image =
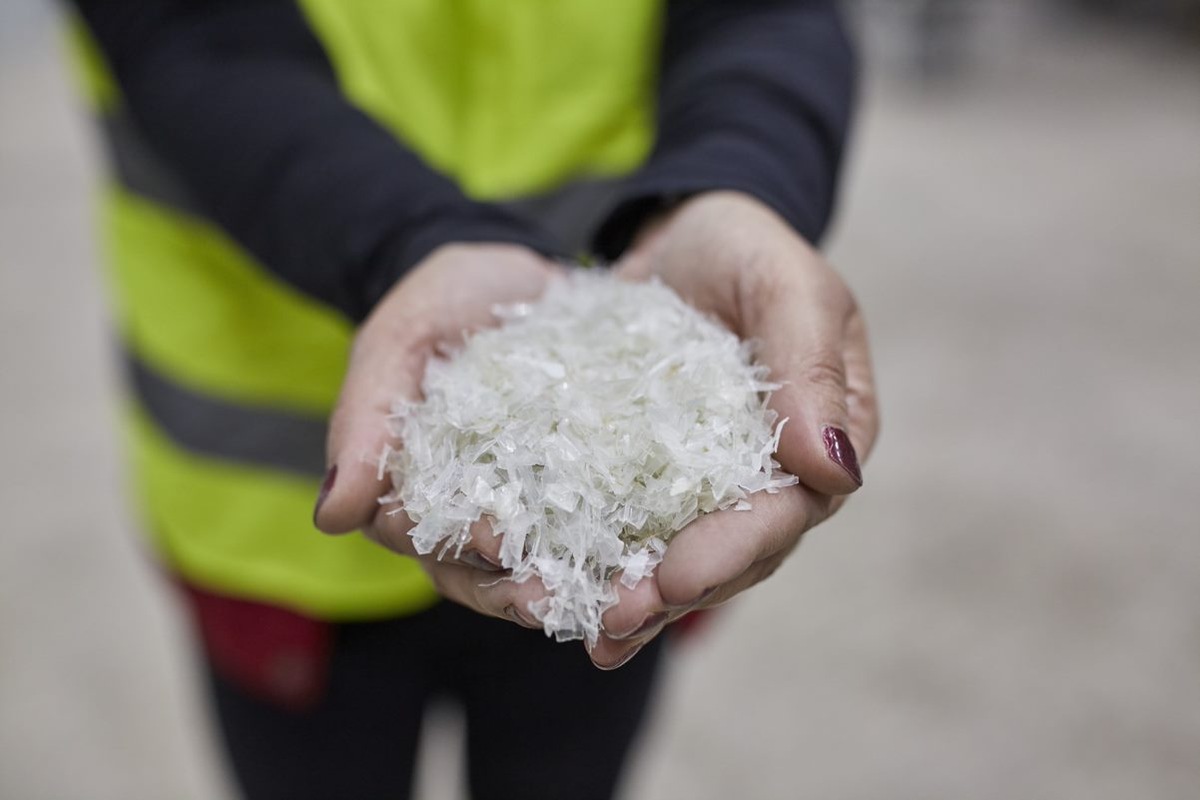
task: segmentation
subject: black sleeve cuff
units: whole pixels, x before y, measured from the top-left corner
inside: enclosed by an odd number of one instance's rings
[[[593,241],[595,252],[606,259],[615,260],[628,248],[645,222],[659,212],[690,196],[708,191],[728,190],[739,191],[754,197],[771,208],[782,217],[803,237],[814,242],[819,239],[827,224],[829,212],[823,203],[812,201],[813,196],[823,198],[824,188],[807,186],[804,169],[793,175],[781,174],[776,162],[737,142],[715,137],[696,147],[664,156],[630,179],[619,198],[598,228]],[[820,159],[824,155],[815,151],[810,157]]]
[[[669,4],[662,49],[655,149],[646,164],[629,179],[594,236],[593,245],[598,254],[614,260],[628,247],[645,221],[673,201],[705,191],[732,190],[748,193],[773,209],[801,235],[815,244],[827,228],[835,203],[837,181],[852,111],[856,70],[853,52],[834,1],[776,2],[769,0],[681,0]]]

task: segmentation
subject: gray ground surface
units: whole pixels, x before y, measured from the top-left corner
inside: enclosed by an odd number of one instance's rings
[[[867,488],[832,522],[817,531],[777,576],[728,611],[705,639],[679,655],[628,786],[629,798],[1080,798],[1200,798],[1200,527],[1194,517],[1200,412],[1200,61],[1164,43],[1111,33],[998,27],[975,70],[960,80],[922,89],[900,79],[886,58],[872,83],[833,255],[859,293],[871,323],[885,410],[884,438],[867,471]],[[129,532],[115,433],[116,385],[92,244],[89,191],[96,183],[95,154],[59,63],[48,15],[29,0],[5,1],[0,22],[0,498],[7,524],[0,540],[0,797],[14,800],[216,798],[225,790],[194,690],[180,623]],[[452,723],[441,721],[425,754],[424,797],[454,797]]]

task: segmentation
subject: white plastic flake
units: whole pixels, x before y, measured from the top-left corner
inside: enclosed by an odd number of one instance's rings
[[[595,643],[602,613],[618,601],[612,578],[631,588],[661,562],[671,536],[701,514],[724,508],[747,510],[749,494],[775,491],[798,482],[772,459],[783,423],[766,405],[771,390],[766,367],[752,364],[750,346],[689,306],[662,283],[632,284],[601,274],[580,271],[553,285],[539,302],[496,309],[503,326],[475,334],[456,355],[429,361],[423,384],[423,403],[397,403],[390,425],[403,447],[384,453],[384,464],[397,490],[380,502],[399,502],[416,525],[410,533],[419,553],[448,552],[470,541],[469,525],[485,516],[502,540],[501,561],[515,582],[540,577],[549,594],[529,609],[559,641],[583,638]]]

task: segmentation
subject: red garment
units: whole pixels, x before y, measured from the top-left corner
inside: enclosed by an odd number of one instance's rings
[[[222,596],[179,581],[180,586],[210,661],[222,676],[250,693],[297,710],[310,707],[320,700],[326,687],[333,640],[333,626],[329,623],[270,605]]]
[[[288,708],[299,710],[311,707],[322,698],[326,687],[333,644],[334,625],[280,607],[216,594],[176,579],[212,666],[224,677],[249,693]],[[672,635],[681,640],[693,638],[711,623],[712,610],[702,610],[687,614],[671,626]]]

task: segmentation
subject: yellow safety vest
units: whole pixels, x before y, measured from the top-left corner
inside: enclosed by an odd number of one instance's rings
[[[326,619],[365,619],[409,613],[433,603],[435,592],[416,563],[385,551],[361,537],[326,537],[312,528],[312,508],[323,468],[325,427],[343,376],[353,329],[344,316],[283,284],[190,203],[187,190],[141,141],[103,59],[82,24],[74,24],[72,39],[82,82],[106,132],[117,168],[103,191],[102,226],[118,324],[131,375],[127,430],[144,524],[165,560],[187,580],[214,591],[292,608]],[[302,0],[301,7],[330,57],[345,96],[477,200],[518,201],[545,219],[583,202],[579,189],[634,170],[650,150],[661,3],[654,0],[392,0]]]

